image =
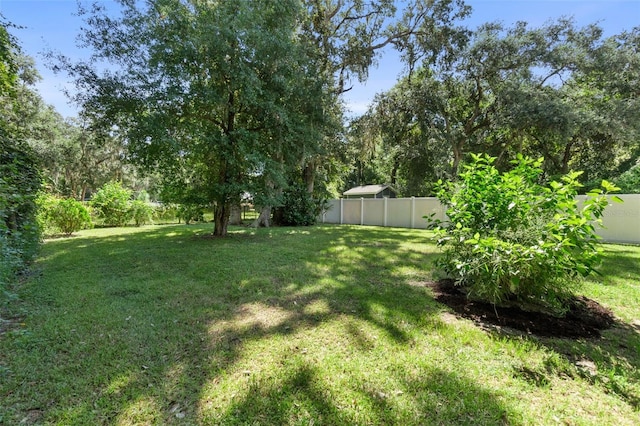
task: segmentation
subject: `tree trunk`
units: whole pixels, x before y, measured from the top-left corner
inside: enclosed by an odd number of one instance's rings
[[[261,210],[260,215],[256,218],[252,224],[252,227],[269,227],[270,225],[271,213],[271,206],[266,206],[261,208]]]
[[[398,160],[395,160],[393,164],[393,167],[391,173],[390,180],[390,184],[392,185],[396,185],[397,183],[397,173],[400,166]]]
[[[233,203],[231,206],[229,225],[242,225],[242,208],[240,204],[238,203]]]
[[[561,163],[561,172],[563,175],[568,173],[569,171],[569,162],[571,161],[572,155],[572,149],[575,143],[575,138],[574,136],[567,144],[564,151],[563,156]]]
[[[459,167],[463,157],[462,143],[455,143],[453,146],[453,154],[452,175],[452,179],[455,180],[458,178]]]
[[[227,230],[229,222],[230,212],[230,203],[228,202],[217,204],[214,210],[214,230],[213,235],[216,236],[223,237],[227,235]]]
[[[307,192],[311,195],[313,194],[314,188],[315,174],[316,168],[314,160],[309,160],[306,164],[303,171],[303,179],[307,189]]]

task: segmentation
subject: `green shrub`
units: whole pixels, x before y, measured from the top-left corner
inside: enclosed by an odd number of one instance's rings
[[[141,226],[153,222],[154,208],[147,202],[137,199],[130,203],[130,215],[133,219],[136,226]]]
[[[581,172],[569,173],[558,182],[554,181],[548,186],[539,185],[542,160],[533,160],[519,156],[512,170],[502,174],[493,166],[494,158],[474,155],[473,160],[460,175],[460,181],[438,184],[438,198],[447,208],[448,223],[437,223],[438,244],[444,251],[438,265],[461,286],[465,288],[469,297],[497,304],[512,300],[521,305],[550,310],[560,314],[566,309],[566,302],[579,286],[581,278],[593,272],[599,259],[594,223],[598,223],[608,202],[606,192],[618,189],[606,181],[602,182],[603,189],[590,192],[581,207],[575,197],[581,185],[576,181]]]
[[[178,221],[179,211],[178,212],[179,206],[175,204],[166,204],[162,203],[154,207],[154,211],[153,216],[155,221],[163,223],[169,223]]]
[[[206,208],[205,206],[197,204],[180,204],[177,208],[177,218],[180,220],[184,220],[185,224],[189,224],[192,222],[204,222],[204,212]]]
[[[64,235],[70,235],[74,232],[84,229],[90,228],[93,226],[88,209],[79,201],[67,198],[69,199],[59,199],[53,206],[50,217],[52,224],[60,230]]]
[[[278,225],[291,226],[307,226],[315,224],[322,206],[322,202],[311,197],[311,196],[303,185],[296,185],[286,190],[283,195],[283,205],[276,210],[274,220]]]
[[[640,162],[621,175],[619,177],[615,182],[616,185],[620,187],[620,191],[623,193],[632,194],[640,194]]]
[[[17,271],[19,271],[23,265],[19,250],[15,247],[15,243],[11,239],[11,235],[6,231],[8,230],[0,228],[0,301],[4,301],[10,298],[9,285],[13,280]]]
[[[74,232],[84,229],[90,229],[93,225],[89,208],[81,202],[74,199],[63,199],[50,194],[43,193],[37,198],[38,212],[37,219],[40,227],[45,235],[54,235],[60,233],[70,235]]]
[[[151,201],[151,198],[149,194],[145,189],[138,191],[135,195],[134,199],[148,203],[152,202]]]
[[[109,226],[125,226],[131,219],[130,199],[132,195],[132,191],[123,187],[120,182],[113,181],[106,184],[95,193],[90,204],[94,209],[98,217],[102,219],[104,225]]]
[[[37,211],[36,220],[43,235],[47,236],[56,234],[61,231],[52,223],[52,213],[56,204],[58,203],[59,199],[55,196],[49,193],[41,192],[36,199]]]

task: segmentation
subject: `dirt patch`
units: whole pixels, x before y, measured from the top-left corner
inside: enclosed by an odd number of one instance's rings
[[[565,317],[560,318],[546,313],[525,311],[516,307],[499,307],[486,303],[469,300],[459,287],[455,286],[452,280],[443,280],[425,283],[434,291],[435,300],[449,307],[459,316],[470,319],[483,327],[496,329],[504,327],[539,336],[566,338],[588,338],[599,337],[601,331],[612,327],[616,322],[615,316],[610,310],[594,301],[582,296],[575,297],[570,303],[570,308]]]
[[[0,336],[8,332],[19,329],[21,327],[23,319],[22,317],[4,318],[0,317]]]

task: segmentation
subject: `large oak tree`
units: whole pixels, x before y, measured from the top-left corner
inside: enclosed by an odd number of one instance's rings
[[[401,188],[415,196],[430,193],[429,184],[441,178],[455,178],[461,163],[469,153],[487,153],[498,158],[498,165],[505,168],[518,153],[545,158],[544,168],[547,175],[563,174],[572,169],[582,169],[585,183],[615,176],[632,165],[638,157],[638,126],[636,118],[640,104],[637,87],[638,30],[604,39],[600,28],[595,25],[577,29],[571,20],[561,19],[535,29],[522,22],[508,28],[498,23],[488,23],[459,39],[459,50],[433,57],[387,92],[378,96],[364,123],[379,142],[374,148],[393,153],[390,179],[402,178]]]
[[[85,46],[94,52],[91,62],[73,63],[61,58],[60,65],[75,77],[79,89],[77,98],[86,116],[126,142],[131,160],[150,169],[159,169],[165,181],[165,195],[170,201],[207,203],[214,206],[214,235],[226,235],[231,207],[258,176],[269,175],[274,182],[285,170],[281,165],[284,158],[298,151],[301,139],[313,138],[305,124],[322,121],[323,111],[321,101],[326,90],[304,42],[300,39],[299,26],[304,9],[297,0],[275,2],[267,0],[214,1],[200,0],[150,0],[142,4],[132,0],[121,0],[121,16],[111,16],[100,4],[83,11],[88,25],[81,37]]]

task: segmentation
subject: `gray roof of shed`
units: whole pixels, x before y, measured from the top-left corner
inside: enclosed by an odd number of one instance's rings
[[[377,194],[390,187],[389,185],[365,185],[361,186],[355,187],[344,192],[343,195],[347,196],[352,195],[372,195]]]

